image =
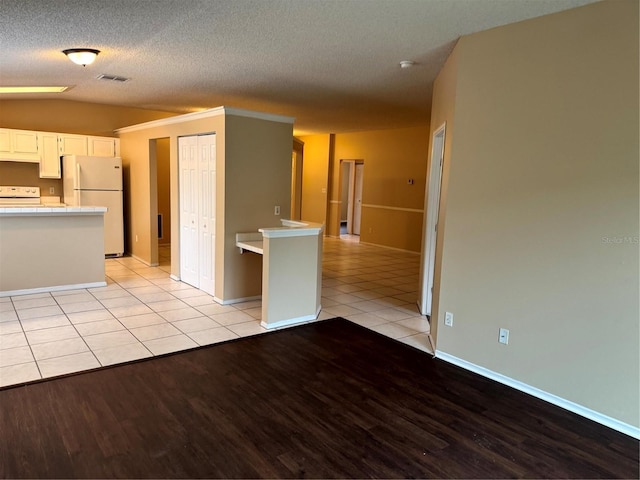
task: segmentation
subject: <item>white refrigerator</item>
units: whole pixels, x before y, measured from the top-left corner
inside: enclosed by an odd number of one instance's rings
[[[62,157],[64,203],[70,206],[102,206],[107,208],[104,218],[104,234],[105,256],[122,256],[124,252],[123,197],[122,162],[120,157],[99,157],[71,155]]]

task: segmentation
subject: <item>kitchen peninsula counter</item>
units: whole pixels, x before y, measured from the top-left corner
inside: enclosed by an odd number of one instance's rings
[[[0,297],[77,288],[105,286],[104,247],[104,219],[105,207],[29,206],[20,207],[0,207]]]
[[[268,329],[291,325],[315,319],[321,310],[322,239],[324,225],[310,222],[287,220],[283,219],[281,227],[261,228],[257,232],[241,233],[236,234],[236,245],[242,252],[251,252],[262,255],[262,308],[261,325]]]

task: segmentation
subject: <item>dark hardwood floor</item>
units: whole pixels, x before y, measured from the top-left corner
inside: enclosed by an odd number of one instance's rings
[[[5,478],[483,478],[639,478],[638,441],[532,397],[456,367],[340,318],[134,363],[0,390],[0,477]]]

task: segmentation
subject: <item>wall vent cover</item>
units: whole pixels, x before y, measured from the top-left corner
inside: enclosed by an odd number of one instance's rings
[[[97,78],[97,79],[111,81],[123,83],[128,81],[131,79],[129,78],[114,75],[102,74],[100,74]]]

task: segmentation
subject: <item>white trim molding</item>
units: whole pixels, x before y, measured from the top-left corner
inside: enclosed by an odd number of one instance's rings
[[[295,118],[285,116],[228,107],[222,106],[202,111],[178,115],[171,117],[151,121],[122,128],[115,130],[117,134],[127,133],[179,123],[224,115],[242,116],[283,123],[294,123]]]
[[[215,296],[213,298],[216,302],[217,303],[221,305],[231,305],[233,304],[245,302],[257,300],[261,300],[263,296],[259,295],[258,296],[254,296],[237,298],[231,299],[223,300]]]
[[[408,253],[416,255],[421,255],[421,252],[418,252],[410,250],[393,247],[381,244],[379,244],[368,242],[364,242],[360,240],[358,243],[362,245],[369,245],[396,251]]]
[[[322,308],[323,307],[319,306],[316,313],[299,317],[277,321],[278,322],[267,323],[261,320],[261,326],[269,330],[274,329],[281,328],[287,326],[291,326],[295,325],[316,320]]]
[[[368,204],[364,204],[364,203],[360,206],[368,208],[382,209],[398,211],[403,211],[415,213],[419,213],[423,214],[425,210],[421,209],[417,209],[401,207],[397,207],[382,205]]]
[[[435,357],[446,362],[450,363],[523,392],[601,424],[637,439],[640,439],[640,428],[633,426],[555,395],[519,381],[472,363],[436,349]]]
[[[133,254],[130,254],[131,258],[132,258],[146,265],[151,267],[155,267],[159,266],[159,263],[152,263],[148,261],[143,259],[140,257]]]
[[[7,291],[0,292],[0,297],[16,296],[21,295],[41,293],[56,292],[60,291],[80,289],[102,287],[106,286],[107,282],[90,282],[92,283],[74,284],[46,287],[40,287]]]

